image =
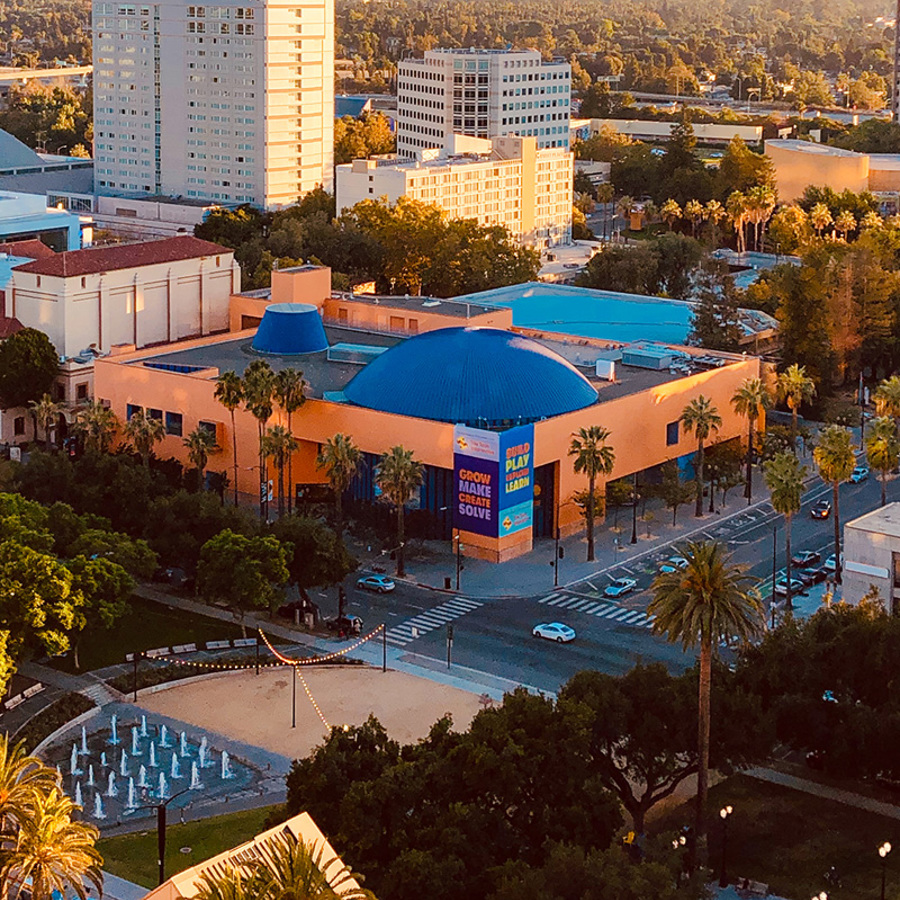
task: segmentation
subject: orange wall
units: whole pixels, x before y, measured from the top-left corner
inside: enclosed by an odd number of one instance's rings
[[[382,332],[417,333],[457,326],[495,327],[507,330],[512,327],[512,309],[500,308],[479,314],[473,314],[467,319],[442,313],[441,306],[429,307],[390,306],[390,300],[380,298],[377,304],[373,299],[355,300],[351,297],[334,297],[325,301],[322,313],[327,324],[340,325]],[[339,310],[346,310],[344,319]],[[391,320],[403,320],[394,325]]]

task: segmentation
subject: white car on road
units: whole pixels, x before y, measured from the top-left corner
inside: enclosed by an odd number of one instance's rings
[[[576,633],[574,629],[562,623],[543,623],[535,626],[533,630],[533,636],[561,643],[569,642],[575,639]]]
[[[632,578],[619,578],[612,581],[604,590],[604,596],[611,598],[618,598],[632,591],[637,585],[637,581]]]

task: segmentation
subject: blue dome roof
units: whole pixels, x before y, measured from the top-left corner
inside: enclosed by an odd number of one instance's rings
[[[478,427],[524,424],[590,406],[597,400],[597,390],[568,361],[533,339],[497,329],[456,327],[427,332],[400,342],[369,363],[344,389],[345,399],[359,406],[402,415]]]
[[[278,355],[295,355],[317,352],[328,349],[328,342],[317,306],[301,303],[276,303],[266,307],[262,320],[252,343],[252,349],[258,353]]]

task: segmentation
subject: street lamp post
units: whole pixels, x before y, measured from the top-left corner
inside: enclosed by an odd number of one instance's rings
[[[633,505],[632,524],[633,526],[631,540],[631,544],[637,544],[637,516],[638,474],[636,471],[633,476],[633,493],[632,497]]]
[[[881,860],[882,871],[881,872],[881,900],[885,900],[886,882],[886,874],[887,858],[891,851],[892,847],[889,842],[884,842],[878,849],[878,853]]]
[[[777,569],[777,522],[773,526],[773,545],[772,568],[772,591],[770,603],[771,617],[771,625],[773,631],[775,629],[776,621],[776,593]]]
[[[158,859],[158,882],[161,886],[165,881],[165,862],[167,819],[167,805],[189,791],[189,788],[185,788],[167,799],[163,799],[157,804],[140,807],[137,809],[156,809],[157,819]]]
[[[730,804],[720,809],[720,815],[723,827],[722,834],[722,845],[721,864],[719,880],[719,886],[723,888],[728,885],[727,868],[727,850],[728,820],[733,812],[733,808]]]
[[[458,531],[454,538],[456,545],[456,578],[455,582],[456,586],[456,592],[460,592],[461,561],[462,544]]]
[[[558,587],[559,581],[559,561],[560,557],[559,552],[560,530],[558,524],[555,531],[554,568],[554,587]]]

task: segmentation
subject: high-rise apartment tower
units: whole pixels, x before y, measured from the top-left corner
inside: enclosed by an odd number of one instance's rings
[[[330,189],[333,178],[334,52],[334,0],[216,0],[215,5],[198,5],[180,0],[161,0],[146,5],[93,0],[94,126],[95,181],[98,193],[148,197],[161,196],[227,203],[250,203],[266,209],[290,204],[320,183]]]
[[[398,64],[397,152],[400,157],[413,158],[423,149],[447,149],[453,133],[483,138],[493,138],[514,135],[536,138],[538,148],[569,147],[570,92],[571,68],[563,59],[545,63],[539,51],[444,49],[426,51],[423,59],[406,59]]]

